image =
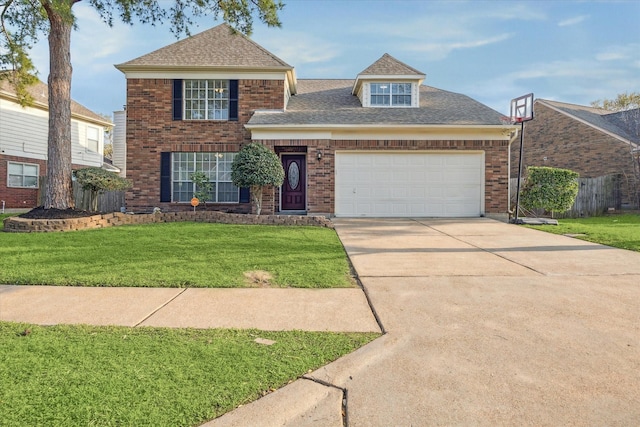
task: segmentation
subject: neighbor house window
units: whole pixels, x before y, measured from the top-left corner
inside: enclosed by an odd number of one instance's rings
[[[370,105],[373,106],[412,106],[411,95],[412,83],[370,83],[370,94],[371,92]]]
[[[184,118],[188,120],[229,120],[229,80],[184,80]]]
[[[33,188],[38,188],[39,165],[35,164],[24,163],[8,162],[8,187]]]
[[[197,171],[202,171],[208,176],[212,186],[212,191],[207,199],[207,202],[223,203],[239,203],[239,189],[231,182],[231,165],[236,153],[172,153],[172,202],[189,202],[192,198],[194,193],[197,189],[195,184],[191,180],[191,175]]]
[[[94,127],[87,127],[87,149],[90,151],[98,153],[99,151],[99,129]]]

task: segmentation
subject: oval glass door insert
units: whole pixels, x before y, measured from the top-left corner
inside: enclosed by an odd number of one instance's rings
[[[300,171],[297,162],[292,162],[289,164],[288,171],[288,182],[291,189],[294,190],[298,187],[300,179]]]

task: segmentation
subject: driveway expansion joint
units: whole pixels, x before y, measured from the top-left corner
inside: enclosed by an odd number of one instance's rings
[[[133,326],[134,327],[138,327],[157,313],[162,309],[172,302],[184,293],[190,287],[185,287],[182,291],[178,293],[168,300],[162,304],[145,317]]]
[[[347,389],[316,378],[304,375],[299,378],[303,379],[308,380],[326,387],[333,388],[341,391],[342,395],[342,406],[341,415],[343,423],[343,427],[349,427],[348,416],[348,391]]]

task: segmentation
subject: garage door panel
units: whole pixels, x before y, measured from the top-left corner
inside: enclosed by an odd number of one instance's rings
[[[405,152],[347,153],[336,152],[336,216],[419,216],[444,217],[479,216],[482,212],[484,161],[483,153],[409,153]]]

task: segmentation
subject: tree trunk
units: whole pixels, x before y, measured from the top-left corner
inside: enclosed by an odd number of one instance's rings
[[[262,199],[263,187],[261,186],[252,186],[250,187],[250,191],[256,210],[256,215],[260,215],[261,213],[262,203]]]
[[[72,73],[70,54],[72,23],[69,19],[61,15],[48,1],[44,5],[50,24],[49,40],[50,68],[48,80],[49,116],[47,178],[48,184],[45,196],[44,209],[66,209],[74,207],[72,187],[71,118],[71,97],[70,93]]]

